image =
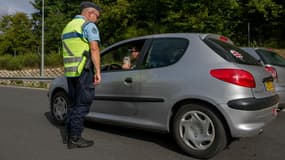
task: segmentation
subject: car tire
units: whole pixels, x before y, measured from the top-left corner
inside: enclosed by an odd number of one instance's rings
[[[224,149],[227,144],[227,136],[223,124],[216,113],[207,107],[200,104],[187,104],[182,106],[176,113],[173,120],[173,135],[175,140],[182,150],[186,152],[190,156],[201,159],[207,159],[214,156],[219,152]]]
[[[64,91],[58,91],[54,93],[51,100],[51,115],[53,123],[57,125],[64,125],[66,120],[67,113],[67,109],[70,103],[67,95]]]

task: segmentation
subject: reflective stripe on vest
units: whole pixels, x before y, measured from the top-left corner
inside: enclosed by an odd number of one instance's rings
[[[65,69],[64,67],[64,72],[77,72],[77,67],[66,67]]]
[[[63,31],[62,36],[63,53],[64,69],[65,76],[70,77],[76,77],[80,76],[84,68],[84,66],[86,62],[86,57],[82,54],[87,51],[89,51],[89,45],[87,39],[83,37],[83,27],[90,22],[86,22],[83,18],[75,18],[67,24]]]
[[[81,62],[82,61],[82,57],[67,57],[63,59],[63,62],[66,63]]]
[[[64,41],[62,43],[64,48],[69,56],[74,56],[74,55],[70,49],[68,47]]]

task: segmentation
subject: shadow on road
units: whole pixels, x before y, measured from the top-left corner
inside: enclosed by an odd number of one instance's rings
[[[173,151],[180,154],[187,155],[181,151],[170,134],[147,131],[139,129],[129,128],[108,124],[99,123],[91,121],[85,121],[85,127],[96,130],[109,133],[126,137],[139,140],[152,142],[157,144],[163,147]],[[51,114],[52,113],[46,111],[45,116],[50,123],[57,128],[58,128],[62,138],[64,141],[65,133],[65,128],[64,126],[60,126],[54,123],[52,119]]]
[[[174,140],[170,134],[147,131],[141,129],[129,128],[119,126],[108,124],[97,123],[92,121],[86,121],[85,124],[86,127],[104,132],[105,132],[122,136],[134,139],[155,143],[163,147],[178,153],[186,155],[179,149]]]
[[[50,112],[47,112],[44,114],[47,119],[54,127],[58,128],[59,131],[62,139],[63,144],[64,143],[66,143],[65,140],[66,134],[65,130],[65,126],[63,126],[55,124],[53,120],[52,121],[52,116]]]

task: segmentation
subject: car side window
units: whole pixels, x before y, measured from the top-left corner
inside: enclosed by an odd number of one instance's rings
[[[149,48],[147,56],[144,64],[145,68],[153,68],[167,66],[173,64],[179,60],[182,56],[187,48],[188,44],[189,43],[187,39],[179,38],[159,38],[157,39],[153,39],[153,41]]]
[[[101,61],[102,71],[111,70],[118,70],[122,69],[120,67],[122,62],[121,60],[127,53],[127,49],[123,48],[125,47],[119,47],[121,48],[117,48],[110,51],[106,54],[105,54],[101,57]]]
[[[277,65],[278,66],[285,67],[285,59],[276,53],[271,51],[260,49],[256,50],[256,51],[262,59],[263,60],[265,64]]]
[[[134,41],[123,44],[112,48],[107,51],[104,51],[101,56],[101,69],[103,72],[123,70],[122,65],[123,67],[124,60],[126,57],[130,57],[132,49],[134,46],[139,49],[138,50],[142,48],[144,44],[145,40],[137,40],[139,41]],[[136,64],[135,60],[132,63]],[[134,69],[136,68],[131,68]]]

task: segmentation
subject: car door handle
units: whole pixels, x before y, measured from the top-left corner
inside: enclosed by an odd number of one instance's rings
[[[130,83],[134,82],[131,80],[133,79],[129,77],[124,80],[124,81],[129,84]]]

